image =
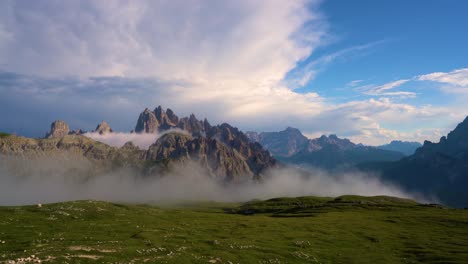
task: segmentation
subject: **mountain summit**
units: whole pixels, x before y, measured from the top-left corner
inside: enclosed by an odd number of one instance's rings
[[[238,129],[226,123],[220,125],[212,126],[206,119],[199,121],[193,113],[188,117],[179,118],[171,109],[164,110],[160,105],[153,112],[146,108],[139,116],[135,130],[138,133],[153,133],[162,132],[169,133],[162,136],[149,148],[147,157],[157,161],[168,160],[173,160],[184,161],[189,160],[197,162],[210,169],[211,172],[215,174],[219,173],[224,174],[230,179],[234,179],[240,175],[256,177],[262,174],[265,169],[276,166],[276,160],[258,143],[251,142],[247,136]]]
[[[169,107],[166,112],[160,105],[152,111],[147,108],[141,113],[137,121],[134,132],[139,133],[153,133],[162,132],[174,128],[178,128],[186,131],[192,134],[198,134],[203,133],[210,129],[210,124],[206,121],[199,121],[193,113],[189,117],[179,118]]]

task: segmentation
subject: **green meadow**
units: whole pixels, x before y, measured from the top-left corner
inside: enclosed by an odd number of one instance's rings
[[[373,197],[343,196],[336,198],[302,197],[294,198],[278,198],[265,201],[254,201],[242,204],[209,202],[156,205],[136,205],[91,201],[78,201],[41,205],[0,207],[0,262],[11,263],[179,263],[468,263],[468,210],[448,208],[436,205],[422,205],[410,200],[381,196]]]

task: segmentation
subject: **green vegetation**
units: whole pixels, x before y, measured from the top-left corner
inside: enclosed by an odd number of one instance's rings
[[[11,134],[3,132],[0,132],[0,138],[4,138],[10,136]]]
[[[338,198],[320,198],[314,197],[280,198],[263,201],[254,201],[244,204],[196,203],[174,206],[129,205],[92,201],[68,202],[38,206],[0,207],[0,262],[28,257],[52,263],[89,263],[93,262],[158,263],[468,263],[468,210],[454,209],[439,206],[421,205],[409,200],[382,196],[374,197],[343,196]]]

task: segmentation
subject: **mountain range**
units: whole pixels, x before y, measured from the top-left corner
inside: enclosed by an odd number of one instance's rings
[[[203,173],[221,182],[238,182],[263,180],[266,170],[280,166],[277,157],[284,166],[289,163],[313,166],[328,169],[356,168],[378,173],[385,182],[391,182],[410,192],[419,193],[427,197],[437,197],[444,204],[460,207],[468,206],[468,193],[465,189],[468,185],[468,117],[446,136],[442,137],[438,143],[426,141],[410,155],[395,151],[397,149],[409,154],[419,144],[395,141],[387,145],[378,147],[365,146],[331,135],[308,140],[298,129],[289,127],[279,132],[245,133],[227,123],[212,125],[206,120],[198,120],[193,114],[188,117],[179,118],[171,109],[164,110],[159,106],[153,110],[145,109],[138,117],[133,133],[142,134],[158,133],[159,137],[146,149],[141,149],[129,141],[120,147],[110,146],[87,137],[83,130],[70,131],[69,126],[63,121],[55,121],[44,138],[28,138],[0,133],[0,155],[26,160],[55,159],[84,161],[88,165],[80,171],[76,166],[68,170],[91,177],[96,174],[122,169],[131,169],[143,176],[162,176],[170,174],[173,169],[182,165],[195,164],[202,169]],[[99,123],[93,132],[103,136],[114,132],[106,121]],[[2,159],[3,164],[7,164],[6,159]]]
[[[221,181],[236,182],[261,179],[264,172],[269,168],[275,167],[277,162],[259,143],[253,143],[238,129],[226,123],[212,127],[207,120],[201,121],[193,115],[179,119],[170,108],[166,112],[159,106],[153,111],[146,109],[140,114],[133,133],[158,133],[162,135],[147,149],[140,149],[130,142],[119,148],[103,144],[85,136],[82,130],[71,131],[65,122],[59,120],[52,123],[50,132],[42,139],[25,138],[12,135],[0,137],[0,154],[17,157],[30,158],[64,156],[90,161],[94,165],[110,170],[125,167],[131,167],[146,175],[161,175],[169,171],[171,167],[180,164],[195,163],[204,169],[204,173]],[[112,133],[110,126],[104,121],[95,128],[94,132],[101,134]]]
[[[258,142],[271,152],[276,158],[284,162],[311,166],[329,169],[333,169],[353,166],[360,163],[372,161],[393,161],[401,159],[406,155],[402,153],[394,150],[390,150],[353,143],[348,139],[341,139],[335,135],[323,136],[313,139],[308,139],[296,128],[289,127],[284,130],[277,132],[264,132],[260,133],[252,132],[247,132],[246,135],[254,142]]]
[[[410,142],[406,141],[394,140],[387,144],[379,146],[377,148],[381,149],[400,152],[406,155],[406,156],[414,154],[416,150],[417,149],[422,146],[422,144],[418,142]]]

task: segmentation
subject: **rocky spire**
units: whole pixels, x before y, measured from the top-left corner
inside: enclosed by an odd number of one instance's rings
[[[162,121],[166,115],[165,111],[163,110],[161,106],[157,106],[159,107],[155,108],[154,112],[157,119],[161,124],[162,122]]]
[[[135,129],[135,132],[140,133],[154,133],[158,132],[159,124],[159,123],[156,117],[155,113],[146,108],[140,115],[137,122]]]
[[[51,124],[51,128],[49,133],[46,134],[46,138],[54,138],[63,137],[69,134],[69,127],[65,122],[60,120],[56,120]]]
[[[110,127],[106,121],[103,121],[96,127],[95,132],[96,132],[102,135],[103,134],[108,133],[112,133],[113,131]]]
[[[175,126],[179,123],[179,119],[177,115],[176,116],[172,110],[168,108],[166,112],[166,114],[169,120],[172,124],[174,126]]]

